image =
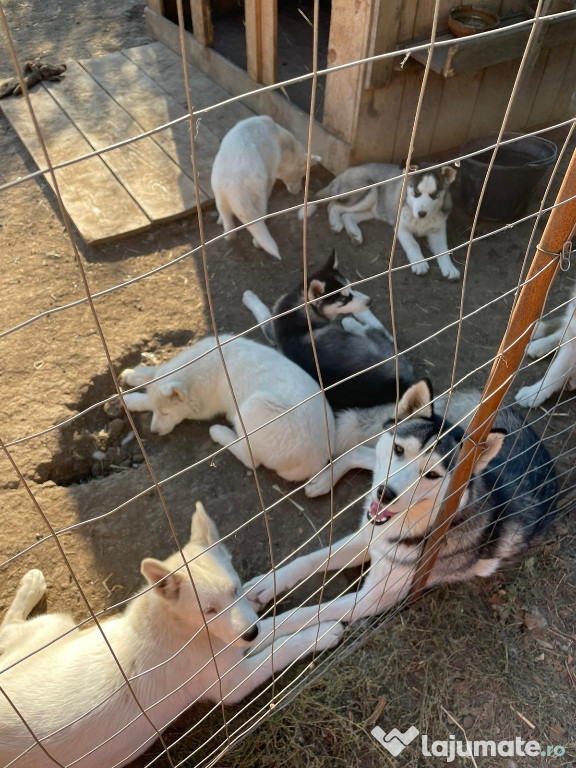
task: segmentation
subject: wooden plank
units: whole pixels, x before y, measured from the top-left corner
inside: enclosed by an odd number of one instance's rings
[[[254,81],[272,85],[277,79],[277,0],[245,0],[244,4],[245,12],[245,21],[247,68],[248,74]]]
[[[303,142],[307,142],[310,118],[307,114],[274,91],[252,94],[251,91],[257,86],[245,72],[212,49],[201,47],[190,33],[185,34],[185,55],[190,62],[216,81],[233,95],[243,95],[244,104],[258,114],[267,114],[291,131]],[[350,144],[330,131],[327,127],[314,122],[313,127],[312,152],[322,155],[322,164],[336,175],[348,167],[350,156]],[[177,26],[146,7],[145,16],[148,32],[174,51],[180,52],[180,44]]]
[[[497,64],[521,58],[524,52],[530,32],[530,25],[519,29],[510,26],[526,18],[521,16],[503,19],[499,30],[457,39],[453,45],[440,48],[434,52],[431,63],[433,71],[448,77],[480,69]],[[542,27],[541,48],[555,47],[567,42],[574,44],[576,28],[576,18],[542,19],[538,22]],[[427,49],[413,52],[412,57],[422,64],[426,63]],[[441,35],[438,39],[443,41],[455,39],[450,35]],[[402,43],[402,48],[424,40]],[[505,26],[512,27],[502,31]]]
[[[469,127],[476,107],[478,94],[482,80],[482,71],[461,74],[460,76],[443,80],[442,94],[439,100],[438,111],[432,134],[432,138],[429,150],[432,153],[458,147],[467,140]]]
[[[329,66],[336,66],[358,60],[367,57],[372,17],[372,2],[355,3],[351,4],[348,0],[332,0],[331,19],[327,61]],[[323,122],[329,129],[334,131],[350,143],[354,143],[357,130],[361,95],[365,74],[365,65],[357,65],[339,72],[328,74],[326,78],[326,86]]]
[[[525,120],[525,125],[537,127],[550,124],[554,122],[553,114],[556,101],[559,93],[563,93],[568,103],[567,116],[573,116],[573,110],[570,114],[570,97],[574,90],[574,79],[570,82],[566,75],[567,70],[570,60],[570,55],[574,49],[574,45],[566,48],[550,49],[548,61],[542,75],[538,88],[534,89],[535,93],[528,116]],[[559,84],[564,84],[560,88]]]
[[[469,138],[479,137],[500,129],[518,69],[519,61],[512,61],[493,66],[484,70],[482,81],[478,94],[477,105],[470,125]]]
[[[383,89],[365,90],[362,96],[360,112],[362,118],[359,123],[354,149],[351,155],[350,164],[357,164],[374,161],[389,162],[394,162],[400,159],[394,156],[394,147],[404,84],[404,77],[395,73],[387,86]]]
[[[547,123],[551,124],[574,117],[574,111],[572,98],[576,81],[576,47],[572,45],[572,53],[567,63],[563,81],[565,87],[557,89],[557,97],[553,107],[547,118]],[[531,119],[537,120],[540,116],[540,114],[531,115]]]
[[[157,42],[146,45],[123,50],[123,54],[141,69],[177,103],[187,113],[186,90],[181,58],[163,43]],[[199,130],[207,129],[220,140],[238,121],[254,116],[254,112],[246,107],[242,102],[234,102],[201,116]],[[202,109],[228,99],[230,94],[194,66],[187,65],[192,102],[195,109]]]
[[[196,204],[194,186],[191,180],[151,138],[146,138],[102,155],[104,161],[143,209],[152,222],[170,219],[194,209]],[[103,149],[120,140],[138,136],[141,132],[140,127],[77,62],[72,62],[68,67],[65,79],[60,83],[48,83],[47,88],[51,90],[55,99],[83,134],[94,149]]]
[[[369,44],[369,55],[378,55],[395,50],[399,31],[403,4],[402,0],[374,0],[373,20]],[[394,58],[370,62],[366,65],[366,77],[365,88],[382,88],[388,83],[393,73]]]
[[[147,131],[185,115],[188,108],[178,103],[149,76],[150,68],[145,72],[124,56],[121,51],[93,59],[79,62],[89,73],[136,122],[143,131]],[[186,121],[156,134],[152,138],[192,180],[193,177],[191,158],[190,122]],[[195,138],[201,203],[213,197],[210,181],[212,162],[219,148],[220,140],[200,121],[196,124]],[[158,70],[158,77],[162,78],[162,72]]]
[[[89,244],[98,244],[120,236],[150,228],[150,220],[107,167],[101,158],[95,157],[55,171],[57,182],[65,208],[83,239]],[[29,94],[52,162],[56,164],[77,158],[91,152],[93,148],[45,88],[40,87]],[[3,111],[39,167],[44,167],[46,163],[25,103],[22,98],[10,98],[1,103]],[[45,174],[46,181],[52,186],[51,175]]]
[[[210,6],[210,0],[190,0],[192,21],[194,35],[200,44],[207,47],[212,47],[214,38],[213,29]]]

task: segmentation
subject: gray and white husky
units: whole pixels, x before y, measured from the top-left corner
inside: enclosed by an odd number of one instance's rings
[[[415,383],[404,395],[398,405],[397,417],[378,441],[372,487],[367,497],[361,525],[358,531],[325,549],[300,557],[272,573],[254,578],[245,586],[254,605],[260,607],[311,575],[369,563],[369,568],[358,590],[338,597],[330,603],[300,608],[290,613],[292,619],[299,618],[302,629],[312,621],[351,621],[387,611],[408,595],[424,540],[433,528],[460,450],[463,431],[434,413],[429,382]],[[489,576],[502,565],[524,553],[530,543],[545,532],[552,522],[557,491],[552,459],[534,432],[513,409],[500,411],[473,469],[472,476],[463,494],[449,532],[442,541],[438,557],[429,574],[428,586]]]
[[[348,280],[339,269],[334,249],[327,262],[308,278],[306,292],[302,282],[277,300],[272,311],[250,290],[243,294],[243,302],[259,322],[272,321],[262,327],[265,337],[286,356],[317,380],[319,367],[327,399],[334,410],[349,408],[364,408],[393,402],[415,381],[414,370],[403,354],[396,359],[392,336],[369,309],[371,301],[369,297],[351,287]],[[309,311],[307,316],[305,302],[309,302]],[[311,341],[310,326],[314,343],[314,348]],[[398,371],[399,393],[396,380]]]
[[[404,249],[415,274],[422,275],[429,271],[429,264],[423,255],[416,238],[425,237],[432,252],[437,260],[443,276],[451,280],[458,280],[460,272],[451,260],[447,241],[446,224],[452,205],[449,188],[456,177],[456,170],[448,164],[438,169],[430,170],[417,170],[410,173],[407,180],[398,229],[398,240]],[[364,241],[358,223],[375,218],[395,227],[402,190],[404,170],[400,166],[380,163],[369,163],[348,168],[314,196],[316,199],[339,195],[343,196],[328,203],[328,212],[330,227],[336,233],[345,229],[353,243],[359,245]],[[308,217],[316,210],[318,204],[312,203],[306,207]],[[301,219],[305,216],[303,209],[298,212]],[[377,184],[366,190],[362,188]]]

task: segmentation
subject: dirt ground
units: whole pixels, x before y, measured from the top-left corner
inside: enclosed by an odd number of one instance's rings
[[[0,248],[4,263],[0,285],[0,437],[8,449],[0,460],[0,495],[2,511],[0,611],[5,609],[24,571],[40,566],[49,584],[48,609],[71,611],[79,621],[89,614],[69,571],[70,567],[95,611],[112,606],[130,595],[140,584],[139,563],[143,556],[166,557],[174,548],[171,531],[139,449],[129,437],[130,426],[117,404],[98,405],[115,391],[93,312],[86,302],[81,272],[49,186],[38,178],[0,192]],[[486,582],[438,592],[372,636],[364,646],[334,668],[348,688],[331,696],[335,681],[326,673],[307,700],[304,696],[246,739],[240,751],[223,759],[222,765],[370,766],[395,764],[369,736],[370,716],[384,728],[418,723],[437,739],[455,730],[447,711],[476,738],[537,738],[543,743],[567,746],[566,758],[541,758],[529,764],[571,765],[574,758],[574,583],[574,521],[564,514],[546,544],[517,569]],[[302,260],[302,228],[293,215],[274,218],[269,227],[282,248],[282,263],[254,250],[245,232],[232,243],[220,240],[207,248],[208,286],[199,251],[144,279],[133,280],[199,246],[198,221],[193,217],[166,224],[149,232],[94,249],[75,239],[91,294],[111,290],[93,300],[95,312],[116,373],[146,356],[161,359],[212,330],[206,296],[210,290],[218,331],[240,332],[254,324],[241,302],[242,292],[251,287],[267,304],[299,280]],[[438,391],[467,373],[469,385],[481,387],[504,330],[533,225],[527,221],[473,244],[466,284],[445,282],[433,263],[428,277],[416,278],[406,268],[395,272],[392,283],[398,338],[419,373],[430,377]],[[258,514],[260,504],[252,475],[226,453],[194,466],[215,451],[205,423],[186,422],[165,438],[149,433],[149,416],[137,414],[136,423],[180,538],[185,540],[195,499],[201,499],[225,534]],[[149,42],[142,18],[143,2],[3,0],[20,59],[41,56],[57,61],[97,55]],[[352,279],[368,279],[360,288],[373,297],[373,310],[388,324],[390,296],[382,253],[389,253],[392,232],[372,221],[364,225],[365,243],[360,249],[330,231],[322,211],[309,221],[308,256],[311,267],[319,265],[336,246],[342,270]],[[269,471],[257,471],[266,505],[279,501],[271,515],[274,558],[284,557],[327,521],[330,500],[308,501],[302,492],[280,502],[290,485]],[[239,572],[246,579],[270,566],[266,533],[260,516],[237,532],[229,543]],[[566,492],[572,487],[574,403],[564,402],[546,421],[550,451],[563,455],[558,464]],[[0,185],[36,169],[20,141],[0,114]],[[463,266],[472,219],[456,206],[448,230],[456,262]],[[358,497],[367,486],[367,474],[346,477],[335,492],[338,507]],[[358,505],[335,526],[335,536],[355,528]],[[213,210],[203,214],[206,239],[219,235]],[[276,186],[271,206],[278,211],[294,199]],[[0,48],[0,79],[13,73],[4,46]],[[553,293],[564,298],[574,278],[567,272]],[[311,191],[319,189],[329,176],[322,168],[313,172]],[[520,379],[531,382],[545,370],[540,362]],[[91,405],[97,405],[79,419],[52,429]],[[536,628],[525,621],[526,613],[544,617]],[[489,234],[498,225],[482,223],[477,234]],[[461,305],[466,319],[456,334]],[[514,767],[512,759],[493,763]],[[400,250],[395,263],[406,264]],[[323,711],[327,716],[312,730]],[[51,532],[59,531],[57,547]]]

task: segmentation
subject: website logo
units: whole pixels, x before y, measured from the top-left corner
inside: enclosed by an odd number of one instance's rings
[[[380,726],[376,726],[372,729],[371,733],[387,751],[394,756],[399,755],[419,734],[419,730],[412,726],[403,733],[394,727],[387,735]]]

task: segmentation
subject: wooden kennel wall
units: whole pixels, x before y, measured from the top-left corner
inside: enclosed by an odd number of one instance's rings
[[[447,15],[455,0],[441,0],[436,39],[454,39],[453,45],[434,51],[415,143],[415,157],[429,156],[453,149],[472,139],[500,128],[531,27],[457,39],[448,34]],[[326,76],[322,119],[314,123],[314,151],[322,155],[324,165],[336,173],[351,164],[370,161],[399,161],[406,157],[427,54],[427,50],[404,61],[402,56],[361,65]],[[221,10],[227,0],[184,0],[194,33],[186,32],[187,58],[232,94],[246,93],[261,84],[274,84],[278,76],[278,0],[233,0],[233,6],[243,6],[246,42],[246,71],[213,50],[212,10]],[[330,12],[327,63],[332,66],[403,48],[430,38],[436,0],[332,0],[331,5],[323,0]],[[535,130],[571,117],[572,98],[576,85],[576,10],[568,17],[540,21],[506,128],[521,131]],[[308,132],[308,115],[275,90],[245,100],[254,111],[269,114],[304,140]],[[178,52],[180,48],[178,27],[165,16],[170,4],[173,19],[175,0],[147,0],[146,18],[151,34]],[[499,12],[505,22],[527,19],[525,0],[495,0],[484,4]],[[548,0],[548,10],[553,12],[567,7],[561,0]],[[308,2],[310,19],[313,4]]]

